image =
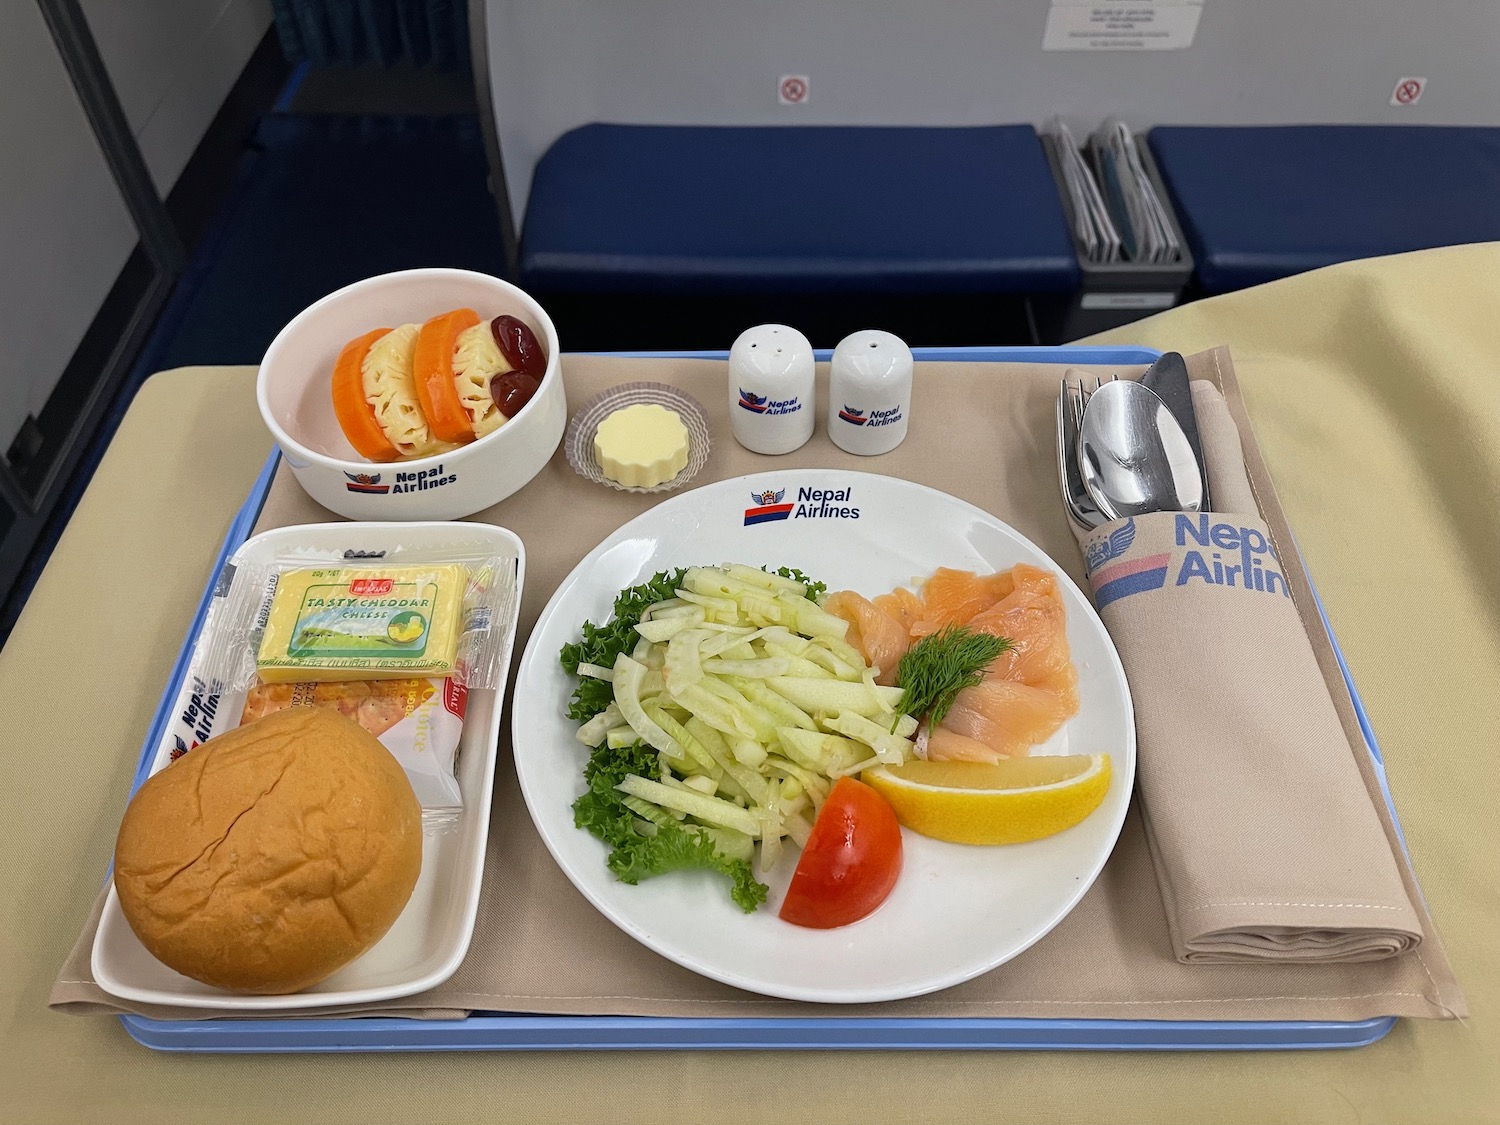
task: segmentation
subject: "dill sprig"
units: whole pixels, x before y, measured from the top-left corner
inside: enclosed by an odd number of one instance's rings
[[[919,718],[926,715],[931,725],[939,725],[961,689],[979,684],[983,678],[984,669],[1000,655],[1014,646],[1008,638],[975,632],[961,625],[951,625],[916,642],[899,660],[896,682],[905,690],[897,710]]]

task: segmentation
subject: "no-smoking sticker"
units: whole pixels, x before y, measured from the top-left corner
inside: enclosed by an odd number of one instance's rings
[[[1424,77],[1402,77],[1397,82],[1392,93],[1389,104],[1393,106],[1407,106],[1417,104],[1424,91],[1428,80]]]
[[[807,103],[809,94],[809,78],[805,75],[783,75],[778,79],[777,92],[779,103],[783,105],[798,105]]]

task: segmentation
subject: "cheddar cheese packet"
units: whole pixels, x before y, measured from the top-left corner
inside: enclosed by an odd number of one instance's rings
[[[457,663],[467,571],[463,565],[454,564],[395,567],[341,567],[290,569],[280,575],[272,598],[256,660],[257,673],[264,682],[332,681],[443,676],[453,673]]]

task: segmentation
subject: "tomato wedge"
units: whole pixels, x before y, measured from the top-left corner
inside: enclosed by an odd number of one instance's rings
[[[389,440],[365,394],[362,367],[364,360],[372,345],[388,333],[391,329],[380,327],[352,341],[342,349],[336,361],[332,379],[332,398],[335,415],[345,436],[360,455],[372,461],[387,462],[399,459],[400,453]]]
[[[848,776],[837,780],[819,814],[795,870],[779,915],[784,921],[811,928],[827,929],[848,925],[869,915],[888,897],[896,882],[902,866],[901,830],[892,807],[874,789]]]
[[[470,308],[460,308],[433,318],[422,325],[415,346],[413,365],[415,386],[419,403],[433,436],[443,441],[464,443],[474,440],[472,423],[459,398],[455,384],[453,360],[457,336],[480,321],[478,314]]]

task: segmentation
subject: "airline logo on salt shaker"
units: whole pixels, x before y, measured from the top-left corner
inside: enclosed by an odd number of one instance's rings
[[[785,415],[794,413],[803,408],[799,398],[795,396],[785,399],[774,399],[756,394],[740,387],[738,405],[742,408],[758,414],[775,415]]]
[[[868,410],[852,407],[845,404],[838,414],[839,419],[856,426],[878,427],[892,425],[901,421],[903,416],[899,406],[883,410]]]

